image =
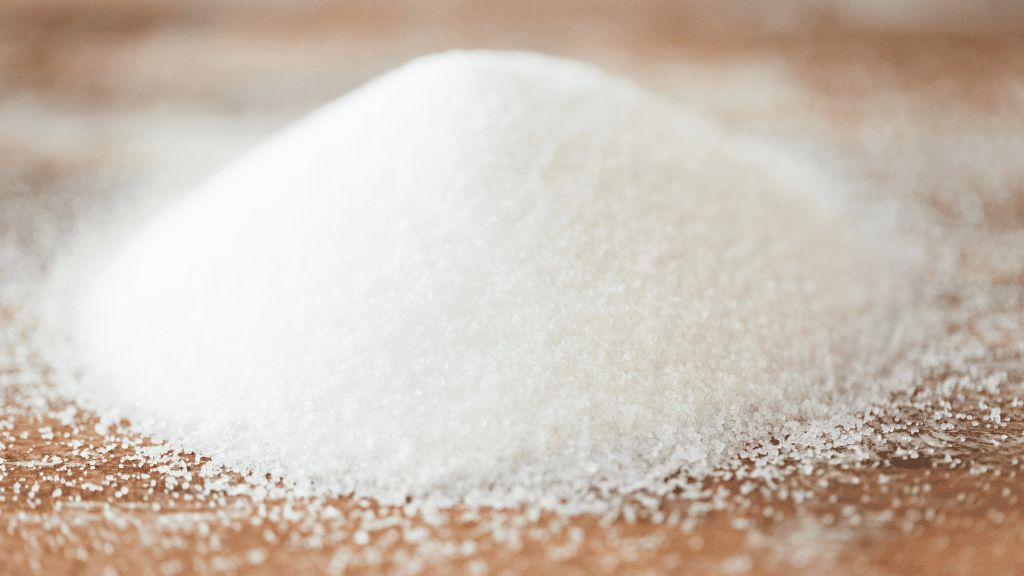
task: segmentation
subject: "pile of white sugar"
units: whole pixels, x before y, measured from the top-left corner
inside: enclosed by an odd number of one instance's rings
[[[87,368],[82,393],[87,403],[130,418],[134,424],[229,466],[278,475],[322,492],[353,493],[389,503],[423,500],[514,505],[523,502],[593,506],[609,493],[666,492],[687,477],[698,477],[755,443],[830,431],[904,383],[887,370],[899,348],[905,285],[893,266],[844,217],[748,157],[731,133],[632,83],[582,63],[523,53],[455,52],[418,59],[306,117],[110,244],[77,277],[70,298],[71,334]]]

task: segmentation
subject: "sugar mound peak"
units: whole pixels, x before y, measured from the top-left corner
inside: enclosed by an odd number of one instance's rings
[[[847,221],[743,154],[729,133],[633,83],[578,62],[522,53],[454,52],[416,60],[310,115],[248,154],[102,252],[80,275],[71,300],[72,337],[87,367],[83,388],[88,400],[229,466],[274,473],[322,491],[363,495],[403,504],[407,497],[512,505],[522,501],[592,501],[596,492],[662,491],[669,477],[699,476],[753,442],[818,422],[827,427],[861,409],[895,384],[879,377],[892,353],[898,317],[899,278]]]

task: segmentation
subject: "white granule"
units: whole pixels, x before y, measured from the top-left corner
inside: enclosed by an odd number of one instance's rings
[[[444,502],[597,506],[604,494],[644,491],[663,494],[688,477],[699,477],[749,446],[799,430],[829,430],[905,383],[886,371],[897,349],[907,287],[901,275],[846,219],[746,155],[731,133],[626,80],[579,62],[521,53],[455,52],[418,59],[312,114],[242,158],[105,249],[78,277],[70,301],[71,333],[87,368],[83,394],[88,405],[114,410],[148,432],[183,443],[225,465],[271,474],[321,490],[404,504],[408,497]]]

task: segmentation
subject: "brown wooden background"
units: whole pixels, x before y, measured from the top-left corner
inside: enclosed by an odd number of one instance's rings
[[[932,373],[925,389],[953,376],[975,382],[1000,371],[1007,376],[998,390],[959,389],[949,399],[956,427],[941,431],[933,415],[938,405],[923,394],[880,418],[877,437],[864,441],[873,458],[854,468],[837,459],[786,480],[788,498],[780,498],[779,486],[723,479],[708,481],[707,511],[666,501],[662,517],[632,522],[491,511],[475,518],[454,510],[446,527],[389,512],[396,525],[365,514],[376,505],[342,497],[327,503],[341,514],[325,513],[321,502],[270,499],[261,506],[224,488],[206,489],[194,455],[169,467],[137,456],[150,441],[47,398],[50,374],[24,343],[34,332],[31,308],[0,295],[3,409],[0,416],[0,574],[378,573],[485,574],[1024,574],[1024,520],[1020,504],[1024,390],[1024,40],[1019,36],[1024,10],[1015,2],[906,2],[901,10],[854,2],[534,1],[189,2],[106,0],[2,0],[0,9],[0,278],[40,278],[82,219],[128,198],[159,197],[181,190],[274,129],[415,55],[457,47],[527,49],[587,59],[632,77],[741,130],[805,145],[873,198],[893,198],[914,217],[907,231],[923,241],[937,276],[946,277],[946,332],[935,341],[964,351],[965,364]],[[991,407],[1002,408],[1001,422],[990,420]]]

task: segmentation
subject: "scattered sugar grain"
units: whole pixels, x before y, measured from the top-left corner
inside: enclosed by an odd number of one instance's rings
[[[665,494],[719,468],[748,447],[787,437],[791,446],[852,444],[836,428],[856,428],[871,406],[914,383],[891,365],[902,350],[910,289],[903,276],[857,228],[813,192],[797,189],[738,146],[731,133],[624,79],[582,63],[522,53],[456,52],[419,59],[310,115],[218,173],[208,182],[114,240],[81,270],[68,296],[72,336],[88,372],[79,399],[228,466],[286,479],[300,493],[358,494],[394,506],[414,501],[508,507],[527,503],[578,511],[606,509],[623,494]]]

